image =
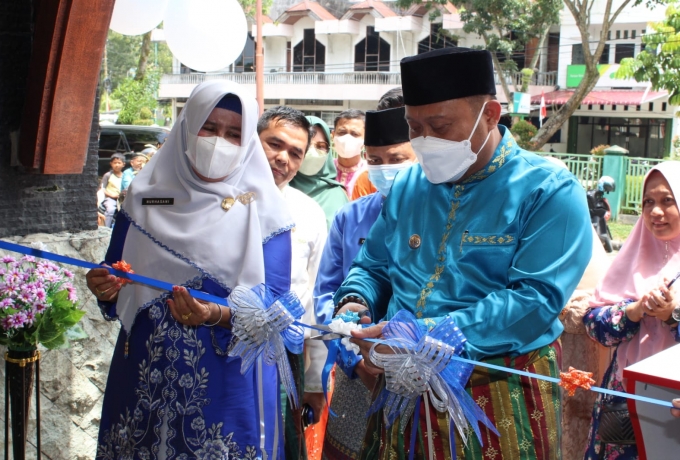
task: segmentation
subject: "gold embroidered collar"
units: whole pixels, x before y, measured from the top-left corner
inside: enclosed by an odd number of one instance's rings
[[[463,181],[462,184],[467,184],[482,181],[499,169],[515,154],[518,149],[518,147],[508,128],[499,126],[499,128],[503,134],[502,140],[490,160],[485,167]]]

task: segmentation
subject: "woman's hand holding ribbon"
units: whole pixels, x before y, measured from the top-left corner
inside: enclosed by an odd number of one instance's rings
[[[86,281],[88,289],[95,295],[98,301],[113,302],[117,300],[119,290],[121,289],[121,285],[117,277],[113,275],[105,268],[95,268],[88,271],[86,275]]]
[[[221,326],[223,324],[228,325],[231,314],[230,308],[228,314],[222,316],[222,320],[220,321],[220,310],[222,307],[211,302],[204,303],[198,301],[190,295],[186,288],[178,286],[173,286],[173,299],[168,299],[167,303],[170,309],[171,314],[176,321],[187,326],[197,326],[205,323],[212,324],[219,321]]]

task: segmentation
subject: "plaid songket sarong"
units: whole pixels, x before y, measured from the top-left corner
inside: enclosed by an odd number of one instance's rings
[[[468,438],[466,447],[455,432],[456,460],[557,460],[561,459],[560,446],[561,435],[560,394],[558,384],[476,366],[466,388],[467,392],[481,408],[500,433],[499,437],[480,424],[484,445],[481,446],[471,427],[467,426]],[[361,456],[361,460],[408,460],[412,427],[412,420],[407,424],[403,433],[399,432],[398,418],[388,430],[385,426],[382,409],[369,417]],[[421,402],[419,424],[417,429],[414,459],[426,460],[430,458],[427,423],[428,413],[434,448],[433,458],[437,460],[451,460],[449,414],[436,412],[431,406],[428,411]],[[561,349],[558,341],[528,354],[516,357],[502,357],[485,360],[490,364],[518,369],[537,374],[559,377]],[[374,399],[385,385],[382,379],[373,394]]]

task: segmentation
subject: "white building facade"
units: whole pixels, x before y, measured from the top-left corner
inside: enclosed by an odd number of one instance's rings
[[[399,63],[401,58],[448,46],[482,47],[481,37],[465,34],[458,12],[451,4],[435,6],[438,14],[431,14],[431,5],[418,5],[400,12],[393,3],[371,0],[358,3],[337,0],[324,6],[316,2],[304,1],[288,8],[274,21],[267,17],[262,28],[264,56],[264,88],[265,108],[277,105],[289,105],[330,122],[342,111],[351,108],[366,110],[374,109],[380,97],[387,91],[401,84]],[[642,37],[649,21],[663,20],[664,7],[649,10],[642,6],[623,11],[613,28],[602,60],[604,77],[571,119],[545,147],[558,152],[588,153],[593,146],[601,144],[620,145],[631,150],[631,155],[658,157],[667,155],[675,108],[668,106],[666,94],[649,91],[648,84],[608,79],[622,57],[631,57],[640,52]],[[549,111],[565,101],[579,80],[581,37],[570,13],[565,9],[561,16],[561,25],[552,27],[543,47],[539,51],[540,59],[529,89],[536,109],[541,94],[545,94]],[[162,76],[158,98],[172,101],[175,116],[196,84],[209,79],[228,79],[255,88],[254,57],[254,41],[257,31],[254,24],[243,54],[229,69],[214,73],[197,73],[175,61],[173,74]],[[590,36],[598,38],[602,20],[595,4]],[[519,72],[507,78],[511,90],[519,89],[520,77]],[[521,70],[531,59],[527,52],[515,58]],[[508,102],[497,78],[497,98],[504,104]]]
[[[643,4],[636,7],[630,6],[623,10],[610,30],[599,68],[601,76],[594,89],[586,98],[561,131],[558,142],[545,146],[559,152],[586,154],[594,147],[600,145],[618,145],[630,151],[630,156],[639,157],[662,158],[670,153],[672,135],[677,123],[674,115],[677,109],[669,104],[666,92],[654,92],[649,83],[614,79],[613,75],[617,70],[622,59],[637,56],[643,48],[642,37],[646,32],[650,22],[658,22],[664,20],[665,6],[649,9]],[[560,101],[565,101],[581,80],[584,71],[581,36],[573,17],[566,8],[562,11],[559,37],[560,57],[556,91],[544,94],[549,107],[557,108]],[[591,51],[595,50],[602,30],[604,1],[600,1],[593,6],[589,31],[591,36]],[[613,1],[612,11],[616,10],[622,1]]]

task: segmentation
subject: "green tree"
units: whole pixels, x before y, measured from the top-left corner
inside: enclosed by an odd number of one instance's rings
[[[616,74],[616,78],[633,78],[639,82],[651,82],[653,90],[667,90],[669,94],[669,102],[673,105],[680,105],[680,12],[677,1],[670,2],[665,14],[665,18],[663,22],[649,24],[648,33],[641,38],[645,48],[636,57],[623,59],[620,67]]]
[[[151,125],[153,120],[149,115],[157,106],[156,95],[159,81],[158,74],[154,72],[148,72],[146,76],[141,80],[137,80],[131,77],[129,77],[122,81],[111,96],[122,104],[122,108],[118,115],[118,122],[122,124],[128,124]]]
[[[563,0],[433,0],[432,4],[444,4],[449,1],[458,8],[461,20],[464,24],[463,31],[469,34],[479,35],[484,40],[485,48],[491,52],[496,72],[507,100],[512,100],[512,93],[519,90],[526,90],[538,61],[543,44],[551,26],[559,23],[559,15]],[[533,39],[539,39],[531,60],[523,73],[522,88],[509,87],[508,81],[512,81],[512,75],[520,69],[512,58],[514,53],[524,53],[526,47]],[[405,8],[413,4],[424,3],[420,0],[399,0],[398,5]]]
[[[583,78],[568,101],[563,105],[547,119],[532,140],[539,147],[543,146],[563,125],[579,107],[584,98],[593,90],[599,78],[598,64],[605,47],[609,32],[621,12],[626,8],[643,4],[650,8],[668,3],[666,0],[625,0],[614,2],[614,0],[606,0],[603,5],[601,0],[563,0],[567,9],[573,17],[580,34],[584,61],[586,68]],[[594,8],[596,10],[592,14],[597,16],[598,22],[602,24],[597,38],[591,36],[591,13]],[[597,7],[593,8],[596,3]]]
[[[247,17],[252,20],[255,18],[256,11],[256,0],[238,0],[238,1]],[[273,0],[262,0],[262,14],[268,14],[269,10],[273,4]]]
[[[165,42],[150,42],[150,34],[135,36],[128,36],[109,30],[106,46],[106,66],[108,70],[108,75],[102,75],[101,81],[103,85],[106,77],[110,79],[110,87],[113,92],[126,77],[142,74],[142,78],[146,71],[146,66],[141,72],[137,71],[143,64],[149,66],[152,70],[163,74],[172,72],[172,54]],[[148,37],[148,47],[146,51],[146,58],[142,52],[145,37]]]
[[[520,147],[529,150],[535,150],[536,148],[535,144],[531,142],[531,138],[536,135],[537,129],[534,125],[529,122],[525,120],[519,120],[512,125],[511,131],[517,142]]]

